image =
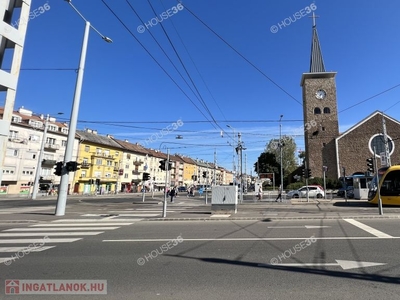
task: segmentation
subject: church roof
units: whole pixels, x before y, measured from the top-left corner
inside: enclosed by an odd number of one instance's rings
[[[339,135],[336,139],[338,141],[349,133],[365,123],[377,115],[384,116],[386,120],[391,120],[391,121],[400,125],[400,122],[397,120],[385,114],[384,114],[380,111],[375,111],[368,116],[357,123],[348,129],[344,132]]]
[[[320,45],[316,26],[315,22],[313,23],[312,34],[311,57],[310,62],[310,73],[316,73],[325,72],[325,68],[323,60],[322,53]],[[313,15],[314,20],[315,20],[315,16]]]

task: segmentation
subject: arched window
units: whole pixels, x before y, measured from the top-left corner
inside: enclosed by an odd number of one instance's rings
[[[330,108],[329,107],[325,107],[323,111],[325,115],[326,114],[329,114],[330,112]]]
[[[321,114],[321,109],[317,107],[314,109],[314,114]]]

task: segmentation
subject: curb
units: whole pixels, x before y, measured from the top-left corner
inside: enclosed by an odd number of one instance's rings
[[[323,219],[336,220],[351,218],[352,219],[400,219],[400,215],[396,215],[392,216],[387,216],[333,216],[329,217],[325,216],[301,217],[244,217],[222,218],[164,218],[152,218],[140,221],[142,222],[145,221],[204,221],[241,221],[252,220],[256,221],[271,220],[319,220]]]

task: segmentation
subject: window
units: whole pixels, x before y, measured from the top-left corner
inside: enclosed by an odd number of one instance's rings
[[[33,175],[33,171],[25,170],[23,170],[22,173],[22,175]]]
[[[16,149],[7,149],[6,153],[6,157],[7,156],[17,157],[19,153],[17,152],[20,152]]]
[[[53,125],[49,125],[48,128],[49,131],[59,131],[57,130],[58,128],[58,127]]]
[[[127,154],[127,159],[130,159],[131,158],[131,154]],[[117,156],[117,155],[116,154],[116,156]]]
[[[124,178],[128,178],[128,174],[126,172],[124,175]]]
[[[113,166],[113,162],[111,160],[107,160],[106,162],[107,166]]]
[[[125,167],[125,169],[129,169],[129,164],[126,164]]]
[[[12,116],[12,122],[16,123],[20,123],[22,120],[22,118],[18,116]]]
[[[55,145],[56,140],[53,138],[47,137],[46,139],[46,143],[51,145]]]
[[[323,109],[324,114],[330,114],[330,108],[326,107]]]
[[[96,171],[95,173],[94,171],[94,176],[97,178],[101,178],[102,172]]]
[[[109,156],[110,154],[109,155],[110,151],[108,150],[104,150],[104,154],[105,156]]]
[[[117,150],[115,153],[115,156],[119,156],[119,152]]]
[[[82,170],[84,171],[81,171],[81,176],[79,177],[84,178],[86,177],[86,171]]]
[[[14,169],[3,169],[3,174],[14,174]]]
[[[317,107],[318,108],[314,108],[314,114],[321,114],[321,109]]]
[[[105,176],[105,178],[111,178],[111,174],[110,173],[106,173]]]
[[[66,147],[67,145],[67,141],[65,140],[63,140],[61,141],[62,147]]]
[[[96,154],[101,154],[102,152],[101,148],[96,148]]]
[[[374,146],[375,148],[376,153],[379,158],[381,153],[385,152],[385,143],[383,134],[377,134],[373,136],[372,136],[369,142],[369,148],[372,154],[374,153]],[[387,135],[388,140],[389,152],[390,155],[392,155],[394,151],[394,145],[391,138],[388,136]]]
[[[62,133],[67,134],[68,134],[68,128],[62,128],[61,131]]]
[[[102,165],[102,159],[96,159],[96,165]]]
[[[39,142],[40,138],[38,135],[30,134],[29,137],[29,141],[35,142]]]
[[[9,133],[9,138],[14,139],[12,138],[17,138],[18,136],[18,131],[10,130]]]
[[[85,152],[90,152],[90,146],[87,146],[86,144],[85,148]]]
[[[34,121],[35,120],[30,120],[29,123],[32,127],[39,128],[43,128],[43,124],[42,122]]]

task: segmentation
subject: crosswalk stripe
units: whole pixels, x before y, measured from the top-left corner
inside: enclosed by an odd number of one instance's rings
[[[8,252],[15,253],[19,252],[20,251],[27,250],[28,248],[29,252],[39,252],[50,249],[56,247],[54,246],[44,246],[33,248],[35,247],[30,247],[26,246],[28,247],[0,247],[0,253]]]
[[[61,220],[56,220],[51,222],[54,223],[60,223],[77,222],[81,222],[85,223],[88,222],[95,222],[107,224],[105,223],[109,222],[126,222],[139,221],[144,219],[63,219]]]
[[[101,224],[91,223],[52,223],[50,224],[38,224],[28,226],[30,227],[58,227],[77,226],[89,226],[87,227],[94,226],[100,226],[98,225],[105,226],[117,226],[130,225],[134,223],[105,223]]]
[[[111,216],[107,218],[107,219],[111,217],[115,218],[116,217],[152,217],[161,215],[161,213],[155,214],[147,214],[141,213],[131,214],[121,213],[123,214],[118,214],[118,216]],[[81,216],[85,217],[97,217],[104,216],[104,214],[86,214]]]
[[[13,237],[32,236],[67,236],[76,235],[74,236],[81,235],[86,236],[93,235],[97,235],[105,232],[103,231],[97,231],[93,232],[59,232],[61,233],[55,232],[39,232],[19,233],[0,233],[0,237]]]
[[[0,244],[26,244],[39,243],[43,243],[44,240],[41,238],[42,239],[35,238],[37,239],[31,238],[28,238],[24,239],[0,239]],[[67,243],[74,242],[80,240],[82,240],[82,238],[52,238],[46,240],[46,244],[63,243]]]
[[[15,228],[11,229],[3,230],[3,232],[19,232],[24,231],[22,232],[29,231],[27,232],[38,231],[65,231],[69,230],[73,231],[86,230],[114,230],[119,228],[121,227],[77,227],[57,228],[47,228],[49,227],[42,228],[36,227],[38,228]]]

